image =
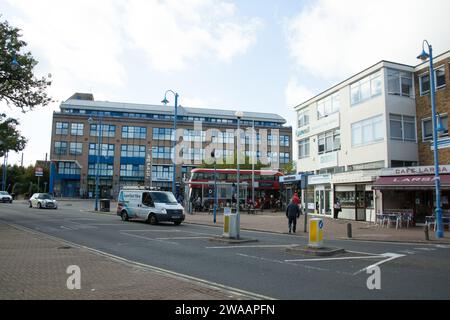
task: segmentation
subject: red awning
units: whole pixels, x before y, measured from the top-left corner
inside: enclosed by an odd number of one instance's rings
[[[402,189],[412,189],[423,188],[430,189],[435,187],[435,175],[406,175],[404,176],[381,176],[374,182],[373,187],[375,189],[393,189],[397,188]],[[441,185],[443,187],[450,187],[450,175],[440,175]]]

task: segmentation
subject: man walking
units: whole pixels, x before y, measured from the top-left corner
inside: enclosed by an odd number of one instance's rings
[[[291,234],[291,229],[295,234],[296,230],[297,218],[299,218],[300,214],[300,209],[298,204],[294,203],[295,202],[291,200],[290,204],[287,207],[286,212],[286,216],[288,219],[289,234],[290,232]]]

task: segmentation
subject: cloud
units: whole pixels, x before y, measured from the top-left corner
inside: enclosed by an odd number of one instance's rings
[[[234,4],[223,1],[197,0],[193,1],[184,0],[168,1],[163,2],[155,0],[136,0],[128,3],[125,9],[126,20],[125,27],[126,34],[130,37],[130,42],[136,49],[144,51],[148,61],[152,68],[161,71],[171,71],[182,70],[192,63],[212,58],[227,62],[239,54],[243,54],[255,43],[257,32],[263,24],[259,18],[238,18]]]
[[[308,99],[313,97],[313,92],[309,88],[304,85],[300,84],[298,78],[292,77],[288,82],[285,91],[286,104],[289,109],[291,109],[296,106],[300,103]]]
[[[433,46],[435,54],[441,53],[450,49],[450,21],[447,16],[450,11],[450,2],[446,0],[432,0],[428,1],[412,0],[386,0],[370,1],[348,0],[344,1],[330,0],[320,0],[311,3],[292,19],[287,21],[286,30],[287,38],[290,54],[298,67],[319,79],[339,81],[381,60],[387,60],[414,65],[419,64],[415,57],[421,52],[422,39],[427,39]]]

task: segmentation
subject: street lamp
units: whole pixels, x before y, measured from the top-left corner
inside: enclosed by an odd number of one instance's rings
[[[430,95],[431,99],[432,115],[433,137],[434,157],[435,184],[436,202],[436,207],[435,211],[436,219],[436,238],[443,238],[444,234],[442,226],[442,213],[440,193],[440,180],[439,171],[438,148],[438,130],[436,118],[435,86],[435,74],[433,64],[432,47],[427,40],[424,40],[422,46],[422,52],[417,58],[423,61],[429,60]],[[428,48],[428,54],[425,50],[425,43]]]
[[[175,101],[174,110],[175,108],[174,117],[174,129],[173,135],[174,133],[173,146],[173,175],[172,188],[172,192],[175,197],[176,191],[176,184],[175,186],[176,178],[176,149],[176,141],[177,119],[178,98],[179,97],[178,93],[175,92],[171,90],[167,90],[165,93],[164,98],[161,102],[165,105],[170,102],[167,99],[167,93],[172,93],[175,97]]]
[[[4,156],[3,170],[2,175],[2,191],[7,191],[6,185],[7,179],[7,174],[8,152],[5,152],[3,156]]]
[[[241,111],[236,111],[235,115],[237,119],[237,150],[236,148],[237,154],[237,197],[236,218],[236,238],[239,239],[240,235],[240,213],[239,209],[240,205],[240,142],[241,144],[240,137],[240,120],[243,116],[243,112]]]
[[[102,130],[103,130],[102,125],[102,116],[99,116],[99,127],[97,127],[98,134],[97,153],[96,163],[95,176],[95,206],[94,210],[98,212],[99,194],[99,163],[101,146],[101,142]],[[89,118],[88,121],[91,125],[94,122],[92,118]]]
[[[213,215],[213,222],[216,223],[217,202],[217,179],[216,168],[216,164],[215,149],[213,149],[213,150],[211,153],[211,157],[214,158],[214,196]]]

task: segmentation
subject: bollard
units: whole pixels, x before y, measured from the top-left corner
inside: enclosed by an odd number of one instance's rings
[[[424,226],[425,240],[429,241],[429,229],[427,224]]]
[[[351,223],[348,223],[347,226],[347,236],[348,238],[352,238],[352,228]]]
[[[307,214],[308,214],[306,209],[305,208],[304,215],[304,233],[307,233]]]

